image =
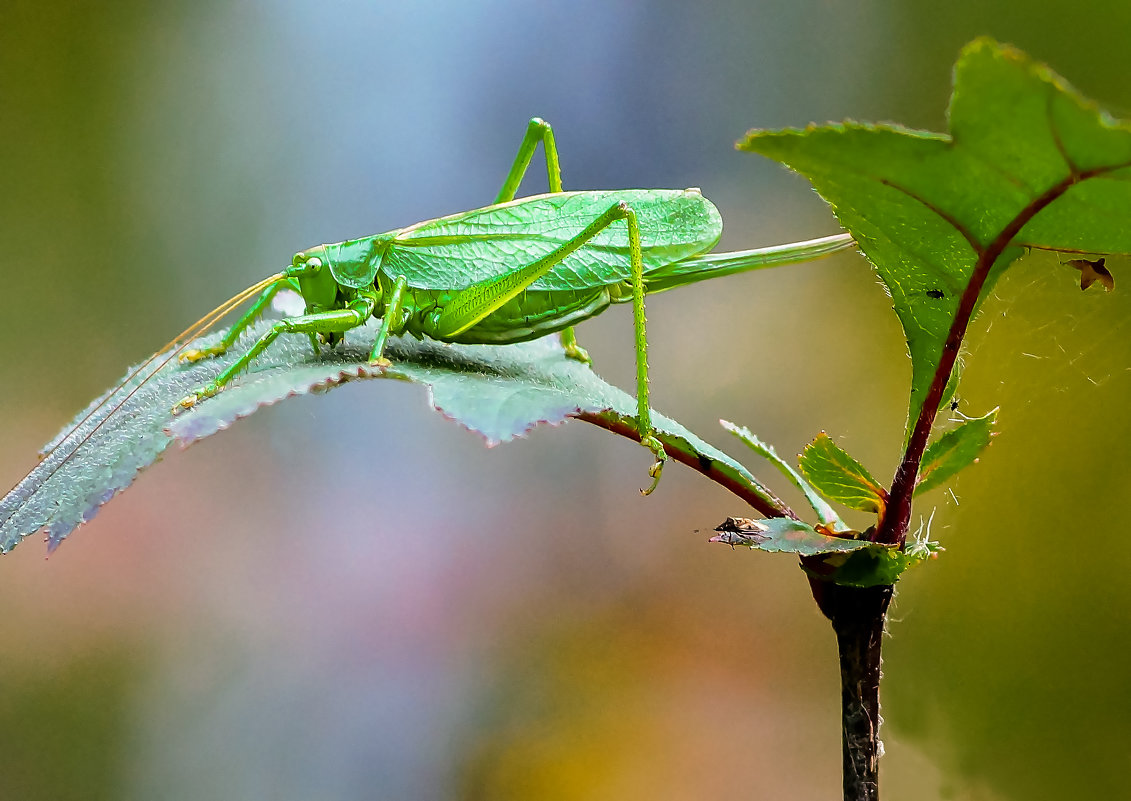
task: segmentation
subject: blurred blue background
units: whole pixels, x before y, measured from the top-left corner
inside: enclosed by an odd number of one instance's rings
[[[829,799],[839,794],[839,693],[834,640],[793,560],[708,545],[706,530],[743,507],[717,487],[673,464],[653,497],[639,498],[649,458],[637,446],[577,422],[493,449],[428,410],[421,388],[376,381],[282,404],[152,468],[50,559],[31,541],[0,561],[0,799],[512,799],[713,798]],[[0,232],[0,484],[13,485],[65,419],[184,325],[310,245],[369,234],[490,202],[533,114],[555,124],[567,188],[702,187],[728,221],[723,247],[752,247],[834,233],[835,221],[802,180],[731,145],[747,130],[853,117],[944,130],[951,64],[963,42],[987,32],[1024,48],[1116,112],[1129,112],[1131,5],[1121,2],[619,2],[70,2],[7,0],[0,12]],[[919,505],[948,552],[900,584],[885,651],[883,785],[891,799],[1121,798],[1131,768],[1128,553],[1121,547],[1129,471],[1127,264],[1115,294],[1079,293],[1073,272],[1048,255],[1029,258],[1001,283],[974,327],[960,410],[975,415],[1001,404],[1001,435],[977,467]],[[655,405],[752,464],[716,425],[720,416],[749,426],[790,454],[824,428],[881,477],[892,474],[901,440],[909,367],[890,305],[860,257],[841,256],[816,264],[710,282],[654,298],[649,307]],[[618,308],[579,328],[600,372],[623,387],[632,382],[631,315]]]

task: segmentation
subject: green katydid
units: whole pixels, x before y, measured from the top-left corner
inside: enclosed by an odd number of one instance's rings
[[[709,278],[771,265],[807,261],[853,246],[847,234],[773,248],[705,255],[721,236],[722,222],[717,209],[696,189],[563,192],[553,128],[536,117],[529,124],[509,174],[493,205],[362,238],[317,246],[296,254],[290,266],[239,295],[205,319],[210,322],[237,302],[262,289],[259,299],[215,347],[181,351],[181,361],[193,361],[227,351],[284,286],[297,290],[305,302],[305,314],[278,320],[245,354],[212,381],[180,401],[173,412],[188,408],[223,389],[282,333],[306,333],[317,351],[320,341],[333,345],[348,331],[377,316],[382,321],[369,359],[376,365],[389,365],[382,355],[388,336],[405,333],[451,343],[509,344],[560,331],[567,356],[588,362],[588,355],[577,345],[572,325],[596,315],[613,303],[632,302],[634,315],[639,437],[655,457],[648,494],[657,484],[667,454],[653,433],[650,416],[644,295]],[[515,195],[540,141],[543,145],[550,193],[515,199]]]
[[[588,355],[578,346],[571,327],[616,303],[633,302],[638,400],[637,430],[641,443],[655,455],[648,494],[657,484],[666,454],[651,425],[643,295],[714,277],[764,267],[809,261],[853,246],[847,234],[761,249],[704,255],[720,237],[722,222],[715,207],[695,189],[562,192],[557,150],[550,125],[536,118],[530,122],[514,163],[493,205],[365,238],[311,248],[295,255],[290,266],[235,295],[186,329],[132,372],[65,435],[48,446],[48,452],[73,437],[98,413],[104,423],[156,372],[176,356],[188,363],[226,352],[269,305],[280,288],[295,289],[305,302],[305,314],[279,320],[243,355],[211,381],[174,405],[175,414],[215,395],[283,333],[307,333],[316,352],[321,341],[334,346],[346,332],[374,317],[382,320],[369,359],[379,366],[390,365],[382,356],[388,336],[403,333],[457,343],[508,345],[559,331],[567,357],[589,362]],[[515,195],[540,141],[544,148],[550,193],[514,200]],[[199,350],[187,346],[240,304],[260,294],[256,302],[216,345]],[[149,369],[149,373],[107,412],[104,407]]]

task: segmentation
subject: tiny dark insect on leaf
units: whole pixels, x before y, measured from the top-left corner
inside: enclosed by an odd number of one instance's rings
[[[1080,285],[1082,290],[1085,290],[1097,281],[1108,291],[1114,290],[1114,278],[1105,266],[1105,258],[1100,258],[1096,260],[1080,259],[1069,260],[1068,264],[1081,272]]]
[[[926,290],[926,295],[934,299],[941,299],[945,297],[945,293],[941,290],[937,289]]]

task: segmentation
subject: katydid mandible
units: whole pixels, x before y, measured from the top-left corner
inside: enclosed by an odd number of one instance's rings
[[[667,455],[651,425],[644,295],[709,278],[771,265],[810,260],[853,246],[847,234],[774,248],[706,255],[722,235],[722,220],[716,208],[696,189],[563,192],[553,128],[536,117],[529,124],[509,174],[492,205],[353,240],[317,246],[295,254],[290,266],[233,299],[243,299],[262,289],[260,297],[215,347],[181,351],[180,360],[189,362],[224,353],[261,314],[282,287],[298,290],[306,304],[304,314],[278,320],[246,353],[212,381],[180,401],[173,411],[185,410],[222,390],[282,333],[306,333],[317,353],[319,342],[334,346],[346,332],[374,317],[382,320],[370,356],[371,363],[388,366],[383,353],[389,335],[409,334],[449,343],[510,344],[560,332],[566,356],[588,362],[588,355],[577,345],[572,326],[616,303],[633,303],[639,441],[655,455],[647,495],[656,487]],[[515,195],[540,141],[545,155],[550,193],[515,199]],[[209,324],[234,304],[230,300],[207,318]]]

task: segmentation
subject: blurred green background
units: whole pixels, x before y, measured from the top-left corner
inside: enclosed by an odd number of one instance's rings
[[[427,410],[420,388],[376,382],[278,406],[154,467],[44,563],[42,545],[27,541],[0,564],[0,799],[827,799],[839,796],[839,691],[834,642],[793,560],[708,545],[706,530],[743,507],[716,487],[673,464],[655,496],[640,499],[648,458],[637,446],[576,422],[494,450]],[[942,130],[952,62],[964,41],[988,33],[1024,48],[1116,112],[1129,112],[1131,3],[1115,2],[600,2],[72,2],[6,0],[0,12],[0,232],[0,485],[14,485],[61,423],[133,364],[216,303],[284,264],[295,250],[482,205],[496,193],[529,116],[555,123],[567,188],[701,186],[727,219],[726,248],[752,247],[835,232],[835,221],[803,181],[731,146],[747,129],[856,117]],[[975,415],[1001,404],[1001,435],[977,467],[919,505],[948,552],[901,582],[885,648],[885,797],[925,799],[1123,798],[1131,764],[1130,557],[1123,548],[1131,387],[1129,264],[1113,264],[1120,291],[1080,293],[1073,272],[1046,254],[1024,261],[1001,283],[973,329],[960,410]],[[890,305],[861,258],[846,256],[799,268],[751,274],[659,296],[649,305],[655,405],[745,459],[716,426],[720,417],[748,425],[788,454],[824,428],[880,476],[890,476],[900,448],[909,366]],[[618,308],[579,329],[604,376],[632,385],[631,315]]]

